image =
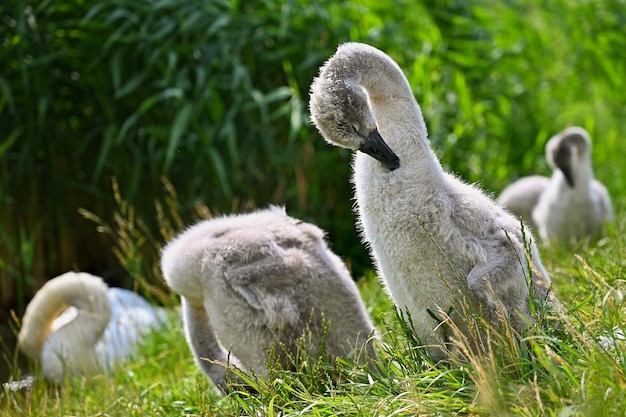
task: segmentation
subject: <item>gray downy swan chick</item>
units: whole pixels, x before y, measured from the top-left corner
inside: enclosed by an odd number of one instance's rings
[[[283,353],[295,355],[299,338],[310,336],[310,354],[323,340],[323,322],[327,323],[326,353],[346,358],[363,355],[366,361],[375,357],[372,339],[374,328],[366,312],[357,288],[344,264],[327,246],[322,230],[313,225],[288,216],[283,208],[272,207],[252,213],[226,216],[200,222],[183,232],[164,248],[161,261],[162,272],[168,285],[181,296],[186,338],[198,365],[217,387],[227,391],[227,364],[264,376],[268,373],[266,366],[270,350],[275,347],[283,365],[289,365]]]
[[[451,311],[450,317],[462,332],[465,325],[461,298],[469,298],[471,306],[490,322],[497,324],[502,312],[516,330],[523,330],[532,319],[529,304],[531,295],[540,300],[547,298],[550,280],[540,260],[536,246],[527,233],[528,242],[523,243],[520,222],[475,187],[444,171],[430,146],[421,110],[400,67],[382,51],[366,44],[349,43],[339,46],[334,56],[325,63],[311,85],[310,109],[313,122],[328,143],[360,152],[355,153],[353,178],[362,237],[370,249],[381,277],[397,307],[404,312],[408,312],[417,338],[429,347],[434,360],[446,357],[446,326],[441,325],[442,314]],[[533,267],[529,272],[524,245],[529,246]],[[532,275],[531,292],[526,278]]]
[[[119,363],[129,358],[136,350],[138,344],[147,332],[157,329],[168,323],[165,309],[154,307],[138,294],[119,288],[109,288],[101,278],[87,273],[68,272],[46,282],[35,295],[26,308],[18,338],[18,345],[25,354],[32,359],[40,362],[44,376],[49,380],[61,383],[67,375],[86,376],[106,372]]]
[[[522,220],[536,233],[537,227],[532,217],[532,213],[538,202],[541,195],[548,187],[550,180],[548,177],[537,175],[522,177],[510,184],[502,190],[497,199],[497,203],[508,210],[518,218]]]
[[[541,195],[532,215],[541,239],[547,243],[554,240],[573,241],[586,237],[596,239],[602,236],[604,223],[613,221],[614,215],[609,193],[606,187],[594,178],[591,160],[591,140],[587,130],[574,126],[567,128],[550,139],[546,145],[546,158],[553,171],[548,187]]]

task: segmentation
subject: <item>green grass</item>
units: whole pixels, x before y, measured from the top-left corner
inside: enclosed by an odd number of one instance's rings
[[[625,289],[623,250],[626,243],[626,221],[620,220],[605,238],[594,245],[542,247],[542,257],[553,278],[555,291],[566,310],[556,330],[551,320],[542,321],[518,344],[499,334],[492,334],[490,350],[482,356],[469,355],[469,361],[450,360],[447,364],[434,366],[416,346],[372,272],[368,272],[359,282],[361,293],[382,337],[380,373],[372,372],[339,360],[332,363],[317,363],[305,360],[295,371],[275,369],[268,380],[250,379],[250,384],[259,392],[235,391],[225,396],[218,395],[194,363],[184,339],[181,321],[175,313],[172,328],[150,336],[133,361],[123,365],[113,374],[77,380],[60,387],[42,381],[35,383],[30,391],[5,391],[0,394],[0,416],[94,415],[105,416],[196,416],[288,416],[295,415],[318,416],[439,415],[610,416],[626,414],[626,352],[623,341],[615,340],[613,349],[597,343],[601,335],[610,338],[623,323],[622,302]],[[32,372],[39,376],[38,368],[33,366]]]

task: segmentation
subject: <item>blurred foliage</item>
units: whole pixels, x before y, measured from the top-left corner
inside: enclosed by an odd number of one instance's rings
[[[327,231],[335,252],[349,261],[356,277],[372,264],[354,229],[351,197],[349,152],[326,145],[307,121],[308,88],[319,67],[339,43],[350,40],[370,43],[388,52],[404,69],[422,106],[434,149],[446,168],[495,192],[515,178],[531,173],[548,173],[543,156],[544,141],[568,124],[583,125],[593,135],[597,176],[617,195],[626,188],[620,174],[624,162],[618,141],[625,135],[626,2],[575,0],[374,1],[346,2],[291,0],[214,1],[148,0],[41,1],[7,0],[0,5],[0,214],[0,304],[21,303],[30,292],[48,278],[72,268],[87,270],[127,286],[131,280],[112,252],[114,233],[97,233],[103,224],[114,224],[120,198],[131,207],[146,236],[133,254],[150,266],[157,265],[160,241],[158,208],[168,194],[161,178],[167,178],[177,193],[183,224],[196,218],[194,209],[201,201],[215,214],[285,203],[290,214],[318,224]],[[117,201],[112,190],[112,176],[120,183]],[[79,207],[89,211],[91,221],[79,214]],[[161,282],[155,271],[146,281]]]

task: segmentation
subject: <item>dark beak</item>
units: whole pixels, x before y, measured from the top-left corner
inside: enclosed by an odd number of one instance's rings
[[[570,166],[563,166],[565,167],[560,167],[560,169],[564,175],[565,178],[568,184],[571,188],[575,188],[575,183],[571,168]]]
[[[399,168],[400,164],[399,158],[397,156],[387,145],[377,130],[375,128],[367,137],[365,141],[358,150],[371,156],[382,163],[385,167],[391,171]]]

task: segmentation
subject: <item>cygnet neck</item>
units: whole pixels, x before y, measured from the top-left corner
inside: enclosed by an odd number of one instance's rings
[[[560,169],[556,169],[554,174],[559,178],[558,184],[560,189],[566,193],[575,196],[581,196],[581,198],[586,198],[590,192],[594,178],[593,169],[589,160],[582,160],[578,165],[574,165],[572,171],[572,175],[574,182],[574,187],[570,186],[563,173]]]
[[[433,170],[443,175],[443,170],[439,161],[435,156],[431,148],[421,110],[412,92],[409,82],[396,62],[377,49],[366,45],[357,45],[348,49],[350,54],[344,67],[347,76],[352,78],[366,91],[369,105],[377,123],[379,132],[387,144],[401,160],[400,167],[416,166],[421,170]]]
[[[57,361],[61,358],[72,362],[73,366],[83,373],[88,374],[99,368],[99,361],[106,358],[99,358],[96,346],[103,334],[108,324],[108,319],[90,311],[79,310],[76,318],[56,331],[50,334],[45,343],[47,348],[43,350],[44,354],[49,352],[54,357],[48,358],[42,358],[42,362],[53,362]]]

